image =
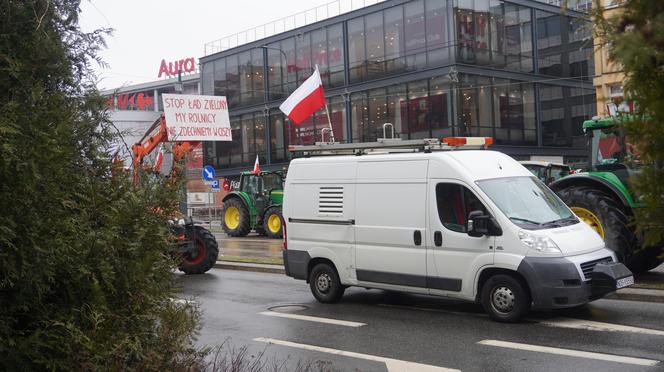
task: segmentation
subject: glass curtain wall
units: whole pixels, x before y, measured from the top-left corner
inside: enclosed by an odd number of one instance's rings
[[[533,54],[531,9],[497,0],[458,0],[458,9],[455,9],[457,35],[458,39],[457,56],[460,62],[522,72],[533,72]]]
[[[585,141],[582,129],[582,122],[596,115],[596,108],[594,90],[588,89],[574,88],[540,84],[539,88],[541,127],[542,125],[542,142],[543,146],[562,147],[585,147]]]
[[[449,64],[452,41],[448,34],[448,0],[417,0],[353,19],[348,21],[348,45],[350,82],[354,83],[392,75],[409,71],[414,71],[429,67],[435,67]]]
[[[463,136],[493,136],[496,144],[511,145],[537,145],[537,129],[535,107],[534,84],[510,80],[469,75],[462,75],[458,98],[458,129],[457,134]]]
[[[325,107],[319,110],[306,120],[298,125],[293,125],[288,118],[286,123],[288,135],[293,144],[302,145],[310,145],[322,141],[322,136],[324,135],[325,142],[329,140],[329,133],[326,129],[323,133],[323,128],[329,128],[331,123],[336,142],[346,142],[347,137],[346,128],[345,102],[342,96],[335,96],[333,97],[328,97],[327,101],[330,114],[329,123]]]
[[[272,101],[285,98],[310,76],[314,68],[318,65],[324,88],[343,86],[344,82],[343,28],[343,27],[340,23],[275,42],[268,45],[269,96]]]
[[[410,82],[351,94],[351,125],[354,142],[370,142],[383,137],[383,124],[390,123],[394,125],[396,137],[407,139],[453,136],[452,127],[456,125],[455,135],[464,136],[490,136],[495,138],[497,144],[512,145],[537,145],[537,127],[535,107],[535,84],[509,80],[462,74],[459,83],[452,84],[447,76],[443,76]]]
[[[395,137],[407,139],[425,138],[451,135],[451,98],[448,78],[444,77],[421,80],[351,94],[351,110],[353,142],[371,142],[384,136],[383,127],[385,123],[393,124]],[[391,128],[386,128],[385,135],[389,138],[391,134]]]
[[[539,73],[559,77],[575,77],[585,80],[591,80],[594,73],[594,62],[592,32],[590,23],[582,19],[538,10],[536,14],[537,20],[537,40]]]

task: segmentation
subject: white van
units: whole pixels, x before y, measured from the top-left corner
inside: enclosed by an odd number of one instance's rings
[[[578,306],[634,283],[632,273],[616,260],[615,254],[591,227],[581,222],[559,198],[519,163],[503,153],[486,150],[464,150],[462,143],[482,144],[491,139],[454,137],[443,141],[433,140],[389,141],[362,144],[298,146],[291,148],[307,156],[291,161],[286,179],[283,215],[286,225],[283,256],[287,275],[307,281],[315,298],[323,303],[338,302],[347,286],[356,286],[434,295],[479,302],[494,320],[512,322],[521,319],[531,308],[548,309]]]

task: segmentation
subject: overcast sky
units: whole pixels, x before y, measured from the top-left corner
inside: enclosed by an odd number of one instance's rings
[[[180,1],[166,0],[82,0],[82,11],[80,23],[84,31],[105,27],[109,27],[115,30],[112,36],[107,38],[108,49],[102,52],[102,57],[110,65],[107,69],[97,68],[100,79],[99,89],[107,89],[157,80],[161,60],[164,59],[168,62],[190,57],[203,57],[205,43],[284,17],[331,2],[331,0],[289,0],[285,1],[263,0],[184,0]]]

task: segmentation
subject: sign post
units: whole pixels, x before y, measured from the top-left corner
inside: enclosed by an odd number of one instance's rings
[[[216,176],[216,172],[215,168],[210,165],[207,165],[202,168],[202,176],[203,180],[206,185],[211,185],[214,180],[215,182]]]

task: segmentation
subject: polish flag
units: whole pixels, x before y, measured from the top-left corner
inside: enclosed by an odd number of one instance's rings
[[[163,145],[162,145],[156,157],[155,162],[153,167],[154,171],[159,172],[161,171],[162,163],[163,165],[164,153],[164,149]]]
[[[318,68],[316,65],[315,72],[280,105],[280,110],[286,114],[291,120],[296,125],[301,123],[319,109],[325,105],[325,99],[323,87]]]
[[[256,158],[253,171],[251,171],[255,174],[259,174],[261,171],[259,162],[259,158],[257,154]]]

